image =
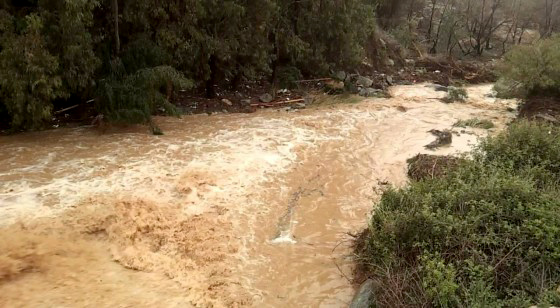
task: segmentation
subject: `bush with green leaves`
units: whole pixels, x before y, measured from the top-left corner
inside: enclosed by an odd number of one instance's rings
[[[560,95],[560,34],[548,39],[541,40],[532,45],[523,45],[517,46],[507,53],[498,68],[499,79],[495,87],[498,96],[506,98],[515,97],[524,97],[535,94],[549,94]]]
[[[153,124],[151,120],[151,115],[155,113],[170,115],[179,115],[175,106],[169,102],[167,95],[168,87],[172,86],[178,89],[187,89],[192,87],[192,82],[186,79],[182,74],[171,67],[167,66],[158,66],[158,67],[142,69],[131,75],[120,75],[116,73],[108,79],[101,81],[98,92],[98,97],[96,100],[96,108],[110,122],[135,124],[133,123],[150,124],[154,133],[159,130]],[[118,60],[115,66],[122,67]]]
[[[461,87],[450,86],[448,89],[447,95],[443,98],[444,103],[464,102],[467,100],[468,96],[467,90]]]
[[[549,126],[531,123],[518,123],[496,137],[485,140],[472,156],[474,160],[466,161],[443,177],[414,182],[408,187],[385,192],[357,249],[359,260],[375,283],[376,307],[527,307],[538,304],[547,307],[560,305],[560,204],[558,157],[560,150],[560,129]]]
[[[35,129],[41,127],[44,121],[50,119],[52,108],[52,100],[67,96],[67,92],[63,88],[63,83],[60,75],[58,58],[50,53],[46,48],[46,42],[41,33],[43,26],[43,20],[39,15],[33,14],[26,16],[24,22],[24,29],[19,32],[15,29],[12,16],[0,11],[1,26],[0,77],[0,98],[11,119],[10,123],[11,129]]]

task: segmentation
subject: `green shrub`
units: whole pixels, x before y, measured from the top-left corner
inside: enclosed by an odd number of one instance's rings
[[[491,164],[518,174],[529,174],[541,182],[545,180],[553,185],[560,180],[560,129],[551,124],[539,123],[528,121],[521,121],[511,125],[508,130],[494,137],[490,137],[482,141],[475,153],[475,159],[482,164]]]
[[[380,287],[375,290],[378,307],[432,306],[439,307],[527,307],[534,304],[547,305],[560,305],[560,294],[556,291],[560,284],[560,202],[557,185],[539,186],[542,171],[558,176],[557,162],[560,140],[560,131],[551,127],[530,123],[515,124],[504,133],[496,137],[486,139],[474,155],[474,160],[465,162],[444,177],[410,183],[409,187],[385,192],[371,220],[365,241],[359,244],[358,254],[361,262]],[[405,279],[405,283],[394,283]]]
[[[548,39],[542,40],[532,45],[524,45],[515,47],[505,55],[503,62],[498,67],[498,71],[499,80],[495,88],[499,97],[524,97],[533,94],[544,92],[548,94],[559,94],[560,84],[560,36],[558,35]]]
[[[468,97],[468,95],[467,91],[463,88],[451,86],[449,87],[448,88],[448,92],[446,96],[443,100],[444,102],[448,103],[461,102],[465,102]]]
[[[491,121],[486,119],[472,118],[471,119],[458,121],[453,125],[456,127],[463,127],[461,128],[470,127],[486,129],[490,129],[495,127],[494,123]]]
[[[11,119],[11,129],[35,129],[41,127],[43,122],[51,118],[52,100],[69,95],[64,91],[61,77],[59,73],[59,60],[46,49],[46,40],[40,35],[43,28],[43,20],[39,15],[31,14],[24,18],[24,30],[19,34],[9,22],[2,22],[0,32],[1,36],[0,67],[0,99]],[[1,13],[1,18],[10,19],[13,17]]]
[[[96,101],[96,107],[97,111],[105,116],[108,121],[120,123],[151,123],[151,115],[155,113],[161,113],[169,115],[177,115],[178,113],[174,105],[169,102],[165,93],[169,84],[178,89],[186,89],[191,87],[192,83],[183,77],[183,75],[172,68],[167,66],[161,66],[152,68],[142,69],[131,75],[120,77],[122,64],[117,63],[115,73],[112,77],[102,81],[98,90],[98,98]],[[152,130],[158,131],[152,127]]]

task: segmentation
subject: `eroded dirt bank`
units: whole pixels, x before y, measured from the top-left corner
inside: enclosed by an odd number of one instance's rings
[[[476,117],[492,120],[500,130],[515,114],[508,111],[516,102],[487,98],[491,85],[469,87],[470,100],[464,104],[444,104],[436,99],[444,95],[425,85],[393,87],[393,98],[369,100],[354,104],[318,107],[296,112],[267,110],[253,114],[245,114],[156,119],[166,135],[158,137],[147,135],[141,127],[102,136],[88,128],[66,129],[0,138],[0,224],[5,227],[0,232],[0,307],[73,306],[121,307],[249,306],[270,307],[293,306],[306,307],[347,305],[354,291],[348,280],[351,268],[348,232],[356,232],[363,227],[372,204],[386,184],[401,185],[406,182],[405,160],[420,152],[433,153],[423,147],[434,140],[431,129],[448,129],[458,120]],[[480,129],[455,129],[453,144],[434,151],[443,154],[464,152],[488,131]]]

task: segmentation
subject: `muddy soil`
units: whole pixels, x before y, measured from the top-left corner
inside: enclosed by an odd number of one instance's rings
[[[555,123],[560,125],[560,99],[552,97],[532,97],[527,99],[524,103],[522,103],[519,109],[519,117],[534,120],[543,120]]]
[[[515,117],[516,102],[487,97],[492,85],[469,86],[469,99],[466,103],[444,104],[439,100],[445,95],[427,84],[391,87],[392,98],[364,100],[356,103],[320,105],[296,112],[263,110],[250,114],[195,115],[183,118],[156,118],[156,122],[165,132],[165,136],[152,136],[141,126],[122,129],[102,135],[90,127],[70,128],[0,137],[0,307],[7,307],[116,307],[347,307],[354,291],[350,278],[353,268],[350,234],[362,230],[380,193],[390,185],[406,185],[407,159],[417,154],[454,155],[467,151],[481,136],[496,133]],[[493,130],[452,128],[454,122],[474,117],[490,119],[497,125]],[[454,130],[453,143],[431,151],[423,147],[434,140],[431,129]]]

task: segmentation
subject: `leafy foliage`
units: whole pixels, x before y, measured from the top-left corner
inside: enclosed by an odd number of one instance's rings
[[[407,188],[386,191],[371,220],[369,229],[358,253],[372,278],[379,283],[380,288],[376,289],[377,305],[383,307],[431,306],[440,307],[528,307],[536,303],[547,307],[560,304],[560,293],[556,290],[560,284],[560,246],[560,193],[558,182],[560,171],[556,162],[559,154],[560,129],[540,124],[520,123],[514,125],[501,135],[486,140],[474,154],[474,159],[463,163],[443,177],[411,183]],[[552,176],[542,177],[542,171]],[[405,279],[407,283],[395,283]]]
[[[110,122],[131,123],[151,123],[151,115],[157,112],[169,115],[177,115],[178,113],[174,105],[169,102],[165,92],[170,85],[180,89],[191,87],[191,83],[180,73],[171,67],[167,66],[159,66],[152,68],[142,69],[131,75],[119,76],[117,74],[106,80],[101,81],[97,103],[97,108]]]
[[[556,36],[538,42],[533,45],[519,46],[513,49],[505,55],[503,62],[498,68],[498,72],[500,79],[495,89],[500,97],[524,97],[536,93],[549,93],[558,95],[560,90],[560,36]]]
[[[97,112],[106,114],[108,121],[134,117],[136,122],[147,120],[148,114],[169,103],[161,104],[161,97],[149,95],[147,99],[136,98],[146,93],[146,88],[138,85],[140,76],[150,75],[168,78],[179,77],[175,74],[161,75],[161,67],[173,68],[192,81],[192,86],[206,87],[208,96],[213,96],[216,84],[236,86],[244,79],[268,78],[276,83],[287,87],[296,79],[309,75],[326,74],[337,68],[355,68],[364,58],[364,49],[374,29],[374,11],[377,1],[367,0],[328,1],[314,0],[281,1],[277,0],[248,1],[244,0],[189,0],[185,1],[123,0],[44,0],[22,2],[6,0],[0,2],[1,19],[0,41],[3,75],[0,98],[14,128],[35,128],[50,118],[52,109],[58,109],[68,105],[66,100],[81,102],[91,99],[94,93],[104,93],[96,104]],[[119,63],[119,72],[115,78],[115,63]],[[44,85],[40,88],[32,87],[37,81]],[[137,88],[144,89],[133,95]],[[177,79],[165,81],[175,83]]]
[[[468,97],[468,93],[467,93],[466,89],[458,87],[451,86],[448,88],[448,92],[445,98],[443,98],[443,101],[447,103],[461,102],[465,102]]]
[[[62,79],[59,73],[59,63],[57,58],[48,52],[45,41],[41,34],[43,27],[43,20],[40,16],[33,14],[26,16],[24,20],[25,26],[20,34],[16,33],[16,29],[8,22],[14,19],[5,12],[0,12],[4,20],[2,26],[2,49],[0,53],[0,95],[11,120],[11,129],[25,129],[38,128],[44,120],[49,119],[52,108],[52,100],[67,95],[63,88]]]

